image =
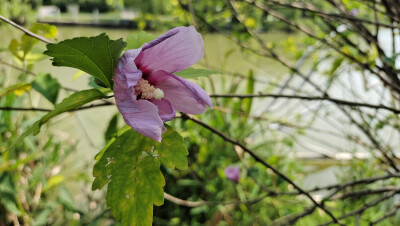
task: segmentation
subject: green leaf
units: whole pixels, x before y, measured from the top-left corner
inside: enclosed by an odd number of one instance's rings
[[[116,138],[107,148],[98,162],[94,166],[93,174],[96,178],[91,189],[99,189],[109,182],[107,193],[107,203],[111,208],[113,214],[116,219],[121,221],[123,225],[152,225],[153,204],[162,206],[164,195],[162,187],[166,184],[160,169],[160,161],[154,157],[149,155],[142,157],[142,153],[150,153],[156,141],[146,137],[131,129]]]
[[[114,115],[110,121],[105,133],[104,136],[105,141],[107,141],[111,140],[112,137],[117,134],[118,130],[118,118],[119,114],[118,113]]]
[[[10,93],[15,93],[15,95],[20,96],[27,91],[29,91],[31,88],[31,84],[29,83],[18,83],[5,88],[6,89],[0,90],[0,98]]]
[[[179,72],[173,73],[183,78],[190,79],[195,79],[199,77],[206,77],[212,74],[220,74],[220,72],[216,71],[209,70],[205,69],[200,69],[188,68],[184,70]]]
[[[102,188],[105,184],[109,183],[107,193],[107,204],[111,207],[113,215],[116,219],[121,220],[123,225],[151,225],[152,221],[153,205],[163,205],[163,190],[162,188],[165,184],[164,178],[160,170],[160,162],[171,168],[183,169],[187,168],[187,158],[188,152],[183,143],[182,137],[170,127],[167,126],[167,131],[163,134],[161,143],[155,141],[138,133],[127,126],[119,130],[118,136],[112,138],[99,154],[96,157],[97,162],[94,167],[93,174],[95,178],[92,187],[93,190]]]
[[[52,25],[36,23],[31,26],[30,31],[41,36],[43,36],[47,38],[56,38],[58,35],[58,31],[56,27]],[[25,34],[23,36],[22,34],[20,49],[24,52],[24,56],[29,52],[30,52],[33,46],[39,42],[39,40]]]
[[[156,38],[156,36],[152,34],[148,33],[144,31],[141,31],[130,34],[127,38],[127,45],[126,49],[136,49],[140,47],[145,43],[147,43],[151,41]]]
[[[17,215],[18,216],[22,215],[17,206],[17,201],[15,195],[17,192],[12,176],[9,172],[2,172],[4,173],[0,173],[0,202],[8,211]]]
[[[250,70],[248,74],[246,90],[246,94],[253,94],[254,92],[254,75],[253,70]],[[246,112],[248,114],[250,113],[252,104],[252,99],[254,98],[248,98],[243,100],[243,104],[244,112]]]
[[[29,52],[32,50],[33,46],[39,42],[37,39],[32,37],[25,34],[23,34],[19,43],[19,41],[15,39],[11,40],[11,41],[9,45],[9,49],[13,55],[19,59],[20,61],[24,61]],[[31,26],[30,31],[33,31],[32,32],[50,39],[55,38],[58,36],[58,31],[56,27],[52,25],[35,23]]]
[[[39,92],[40,93],[47,99],[52,103],[55,104],[57,99],[60,88],[61,87],[57,79],[52,78],[50,74],[46,74],[40,73],[35,78],[35,79],[32,84],[32,88]]]
[[[123,39],[114,40],[110,40],[108,36],[104,33],[95,37],[82,37],[65,40],[56,44],[47,44],[47,50],[43,53],[53,58],[51,59],[54,66],[65,66],[79,69],[93,76],[103,82],[107,87],[112,88],[112,78],[114,69],[116,66],[122,51],[127,44],[121,40]]]
[[[17,139],[16,143],[21,142],[24,138],[32,133],[35,135],[40,132],[40,127],[49,120],[54,117],[60,114],[77,108],[81,106],[94,100],[100,99],[106,97],[100,90],[96,89],[91,89],[89,90],[85,90],[77,92],[64,99],[61,103],[55,105],[55,109],[42,117],[41,119],[37,121],[30,127]]]
[[[47,182],[47,183],[42,190],[43,193],[53,188],[54,187],[58,186],[60,183],[64,182],[65,178],[63,175],[55,175],[51,177],[50,177],[48,181]]]
[[[167,130],[162,136],[162,143],[157,143],[154,149],[158,152],[161,163],[168,167],[172,169],[177,168],[181,170],[185,170],[188,166],[187,159],[188,151],[186,147],[183,142],[183,138],[169,126],[167,126]]]

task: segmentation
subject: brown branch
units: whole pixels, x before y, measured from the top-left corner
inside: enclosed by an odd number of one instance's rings
[[[266,162],[252,151],[238,141],[234,140],[226,135],[207,124],[198,119],[186,114],[182,113],[181,117],[185,120],[190,120],[198,124],[212,132],[224,140],[234,145],[236,145],[243,149],[246,153],[247,153],[256,161],[260,163],[266,167],[267,168],[273,171],[276,175],[280,177],[295,188],[298,191],[305,196],[316,206],[322,210],[332,218],[333,222],[338,223],[336,224],[342,225],[329,210],[327,210],[324,206],[319,203],[307,192],[300,187],[290,179],[284,174],[274,167]]]
[[[322,96],[301,96],[295,95],[273,94],[264,94],[260,93],[262,94],[247,94],[243,95],[237,94],[216,94],[210,95],[210,97],[215,98],[237,98],[241,99],[250,98],[258,98],[267,97],[276,98],[297,99],[313,101],[322,101],[324,100],[332,102],[336,104],[349,106],[354,107],[364,107],[376,109],[384,109],[392,112],[396,114],[400,114],[400,109],[396,109],[385,105],[376,105],[365,103],[355,102]]]
[[[321,187],[317,187],[313,189],[308,191],[309,192],[313,192],[323,190],[330,190],[334,189],[341,190],[347,187],[350,187],[363,184],[368,184],[383,180],[389,179],[392,178],[400,178],[400,173],[396,173],[398,174],[390,174],[382,176],[367,178],[362,179],[348,182],[343,184],[338,184]]]
[[[293,225],[299,220],[302,218],[312,214],[316,209],[316,207],[315,205],[311,207],[300,213],[295,214],[282,217],[272,222],[271,225]]]
[[[368,189],[356,191],[345,193],[341,195],[333,196],[331,200],[342,200],[347,198],[358,197],[375,194],[379,194],[391,191],[396,191],[394,192],[400,191],[400,187],[388,186],[386,187],[384,187],[376,189]]]
[[[13,107],[0,107],[0,111],[33,111],[46,112],[50,112],[54,110],[54,109],[35,108],[31,108]],[[115,105],[113,103],[109,102],[105,102],[103,103],[97,104],[93,104],[85,106],[67,111],[67,112],[71,112],[83,110],[93,108],[105,106]]]
[[[272,5],[277,5],[284,6],[290,8],[306,11],[318,14],[319,15],[325,17],[332,17],[338,19],[343,19],[351,21],[355,21],[368,24],[384,27],[391,28],[399,28],[399,26],[395,26],[391,24],[387,24],[369,20],[361,18],[356,17],[351,15],[341,14],[326,12],[320,10],[311,5],[307,5],[307,6],[296,2],[286,3],[278,1],[269,1],[265,4]]]
[[[258,198],[250,200],[236,201],[219,202],[217,201],[190,201],[181,199],[173,196],[165,192],[164,193],[164,198],[171,202],[176,204],[179,205],[188,207],[192,208],[205,205],[211,206],[212,205],[221,205],[240,204],[252,205],[259,202],[265,198],[270,196],[270,194],[264,195]]]
[[[10,20],[0,15],[0,20],[2,20],[7,23],[11,25],[24,32],[25,34],[37,39],[41,41],[49,44],[50,43],[56,43],[46,38],[34,33],[21,26]]]
[[[400,202],[399,202],[397,203],[396,203],[392,209],[383,216],[375,221],[372,222],[371,221],[369,225],[371,226],[377,224],[390,217],[396,214],[396,213],[400,208]]]
[[[0,107],[0,111],[35,111],[44,112],[48,112],[52,111],[52,109],[36,108],[31,108],[15,107]]]
[[[273,10],[270,9],[264,5],[254,1],[255,0],[242,0],[242,1],[254,6],[267,13],[279,20],[293,27],[311,37],[321,42],[334,50],[356,64],[363,69],[366,70],[375,75],[387,86],[391,87],[391,88],[399,93],[400,91],[399,79],[396,77],[389,77],[394,81],[389,81],[382,76],[379,72],[377,72],[370,68],[368,64],[360,61],[353,56],[348,53],[344,52],[341,48],[333,44],[324,38],[319,37],[308,29],[292,21]],[[384,70],[376,65],[376,67],[383,71],[388,72],[387,70]],[[388,76],[392,75],[389,72]],[[371,37],[367,36],[366,38]],[[362,31],[366,32],[365,30]]]
[[[360,208],[356,210],[349,212],[337,218],[340,219],[338,220],[346,218],[350,216],[362,214],[363,212],[372,207],[377,205],[382,202],[392,197],[396,194],[400,192],[398,191],[396,192],[391,192],[382,196],[379,198],[365,204]],[[321,226],[326,226],[331,224],[335,222],[334,221],[330,221],[320,225]]]

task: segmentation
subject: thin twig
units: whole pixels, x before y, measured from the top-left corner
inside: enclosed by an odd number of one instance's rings
[[[46,112],[50,112],[54,110],[54,109],[36,108],[31,108],[13,107],[0,107],[0,111],[33,111]],[[70,110],[67,112],[72,112],[77,111],[84,110],[92,108],[114,105],[113,103],[109,102],[106,102],[98,104],[93,104],[85,106],[75,109]]]
[[[301,188],[284,174],[274,167],[266,162],[252,151],[238,141],[234,140],[207,124],[198,119],[186,114],[182,113],[182,119],[186,120],[190,120],[196,123],[209,130],[231,144],[239,146],[241,148],[253,158],[258,162],[260,163],[271,170],[278,176],[290,184],[297,190],[302,194],[306,196],[313,204],[322,210],[330,216],[334,222],[340,225],[342,225],[329,210],[327,210],[324,206],[319,203],[307,192]]]
[[[380,197],[381,198],[376,199],[373,201],[366,203],[360,208],[356,210],[349,212],[337,218],[339,219],[343,219],[354,215],[361,214],[368,209],[379,204],[380,203],[392,197],[400,191],[396,191],[398,192],[391,192],[387,194]],[[331,221],[320,225],[321,226],[326,226],[331,224],[335,222]]]
[[[52,41],[47,39],[48,38],[43,37],[32,32],[23,27],[8,19],[0,15],[0,20],[2,20],[7,23],[11,25],[24,32],[25,34],[37,39],[41,41],[49,44],[50,43],[56,43]]]
[[[250,98],[260,98],[265,97],[278,98],[297,99],[313,101],[319,101],[323,100],[332,102],[336,104],[345,105],[353,107],[366,107],[376,109],[384,109],[392,112],[398,114],[400,114],[400,110],[384,105],[376,105],[365,103],[356,102],[343,100],[340,99],[323,96],[303,96],[295,95],[273,94],[242,94],[244,95],[236,94],[212,94],[214,95],[210,95],[210,97],[215,98],[237,98],[241,99]]]

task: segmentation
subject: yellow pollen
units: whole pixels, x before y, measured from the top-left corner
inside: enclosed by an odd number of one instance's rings
[[[164,97],[164,94],[162,90],[153,86],[146,80],[142,78],[141,78],[136,86],[134,87],[135,91],[135,95],[137,96],[141,94],[141,99],[150,99],[154,98],[158,100],[159,100]]]

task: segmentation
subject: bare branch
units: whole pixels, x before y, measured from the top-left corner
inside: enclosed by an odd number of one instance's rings
[[[53,109],[35,108],[31,108],[13,107],[0,107],[0,111],[34,111],[45,112],[49,112],[53,111]],[[109,106],[114,105],[113,103],[109,102],[105,102],[103,103],[97,104],[93,104],[85,106],[75,109],[70,110],[67,112],[72,112],[77,111],[84,110],[92,108],[100,107],[105,106]]]
[[[396,194],[400,192],[398,191],[396,192],[391,192],[380,197],[381,198],[376,199],[373,201],[366,203],[360,208],[356,210],[349,212],[343,215],[338,218],[339,220],[342,219],[359,214],[361,214],[368,209],[379,204],[380,203],[392,197]],[[335,222],[334,221],[330,221],[320,225],[321,226],[326,226],[331,224]]]
[[[252,151],[238,141],[232,139],[209,125],[194,117],[186,114],[182,113],[182,119],[186,120],[190,120],[202,126],[220,137],[231,144],[239,146],[241,148],[252,157],[256,161],[260,163],[271,170],[278,176],[290,184],[297,190],[302,194],[306,196],[313,204],[322,210],[330,216],[334,222],[340,225],[342,225],[329,210],[327,210],[324,206],[319,203],[307,192],[301,188],[284,174],[274,167],[266,162]]]
[[[25,34],[37,39],[41,41],[49,44],[50,43],[56,43],[52,41],[47,39],[48,38],[43,37],[32,32],[23,27],[8,19],[0,15],[0,20],[2,20],[7,23],[11,25],[24,32]]]
[[[241,95],[237,94],[216,94],[210,95],[210,97],[215,98],[237,98],[241,99],[250,98],[259,98],[266,97],[277,98],[298,99],[312,101],[328,101],[332,102],[336,104],[349,106],[354,107],[364,107],[376,109],[384,109],[392,112],[396,114],[400,114],[400,110],[384,105],[376,105],[365,103],[355,102],[343,100],[335,98],[332,98],[324,96],[303,96],[295,95],[273,94],[265,94],[259,93],[261,94],[245,94]]]

